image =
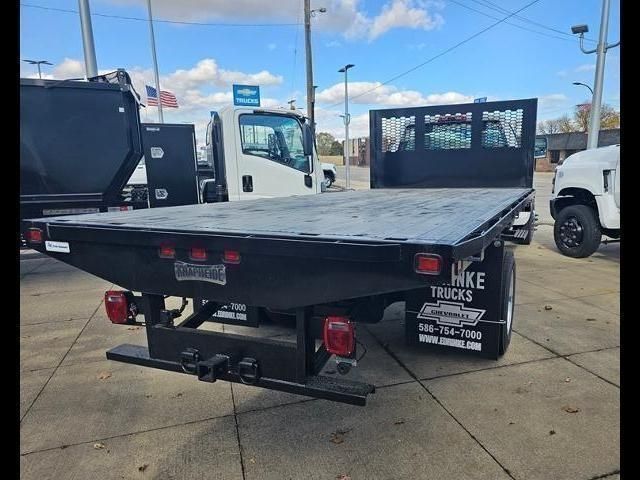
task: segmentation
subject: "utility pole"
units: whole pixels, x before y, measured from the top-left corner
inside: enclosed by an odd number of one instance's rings
[[[572,33],[580,35],[580,48],[583,53],[588,54],[596,53],[596,67],[594,85],[594,91],[592,100],[588,133],[587,149],[597,148],[599,135],[601,110],[605,63],[606,53],[609,48],[614,48],[620,45],[620,41],[610,45],[607,43],[607,39],[610,5],[610,0],[603,0],[599,37],[598,44],[595,50],[585,50],[584,45],[584,33],[588,32],[588,25],[578,25],[572,27]]]
[[[161,95],[159,77],[157,60],[155,44],[155,39],[153,25],[152,11],[151,4],[151,0],[147,0],[149,23],[150,36],[152,53],[154,72],[155,85],[157,98],[157,103],[159,119],[159,123],[164,123],[163,118],[163,113],[161,99]]]
[[[96,77],[98,73],[92,27],[90,9],[88,0],[79,0],[79,9],[84,53],[85,65],[85,72],[86,78]]]
[[[349,132],[350,116],[348,108],[348,70],[356,65],[348,64],[339,70],[340,73],[344,73],[345,102],[345,111],[343,116],[345,127],[345,138],[344,151],[346,174],[346,189],[350,189],[350,160],[349,137]]]
[[[323,13],[327,12],[325,8],[320,8],[316,10],[311,10],[310,4],[310,0],[304,0],[304,15],[305,37],[306,63],[306,79],[307,113],[310,120],[310,125],[313,132],[315,135],[315,116],[314,111],[315,93],[313,83],[312,54],[311,43],[311,18],[316,12]]]

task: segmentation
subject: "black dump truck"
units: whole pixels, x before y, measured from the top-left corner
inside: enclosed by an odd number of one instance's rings
[[[211,172],[197,170],[194,126],[189,124],[160,124],[140,123],[140,99],[132,84],[128,73],[122,69],[81,82],[76,79],[60,80],[20,79],[20,218],[29,218],[138,209],[169,205],[199,204],[198,178]],[[142,186],[128,183],[137,167],[147,172],[142,176]],[[150,186],[153,196],[146,195]]]
[[[143,152],[139,111],[140,100],[131,83],[129,75],[122,69],[112,73],[92,78],[88,81],[60,80],[20,79],[20,218],[99,212],[124,209],[147,208],[147,202],[132,202],[123,195],[123,188],[141,159]]]
[[[357,366],[356,325],[381,321],[385,308],[393,302],[405,301],[406,342],[430,348],[457,349],[496,359],[509,347],[513,324],[516,273],[513,254],[504,241],[533,234],[528,224],[515,226],[517,216],[527,211],[533,216],[533,160],[537,99],[370,111],[371,190],[220,203],[25,220],[21,230],[32,248],[121,286],[126,290],[106,291],[104,302],[111,322],[130,325],[142,314],[149,346],[121,345],[107,351],[108,359],[195,376],[203,382],[230,381],[361,406],[375,386],[319,373],[331,358],[341,374]],[[294,318],[295,341],[219,332],[200,328],[211,321],[259,328],[263,312]],[[183,297],[183,309],[167,309],[166,296]],[[194,301],[194,314],[179,320],[188,298]],[[311,156],[313,140],[307,129],[302,149]]]

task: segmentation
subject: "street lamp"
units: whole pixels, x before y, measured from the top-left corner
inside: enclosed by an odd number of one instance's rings
[[[597,53],[595,76],[591,111],[588,134],[587,149],[597,148],[598,144],[598,138],[600,127],[600,121],[602,97],[606,52],[610,48],[614,48],[620,45],[620,41],[613,44],[607,44],[607,38],[610,4],[610,0],[603,0],[599,38],[598,43],[596,48],[591,50],[585,50],[584,45],[584,34],[589,31],[588,26],[584,24],[572,26],[571,29],[572,33],[579,35],[581,51],[586,54]]]
[[[589,89],[591,93],[592,97],[594,94],[593,90],[589,85],[579,82],[573,82],[573,85],[579,86],[583,86]]]
[[[53,64],[45,60],[32,60],[24,59],[23,61],[30,64],[35,65],[37,65],[39,77],[40,79],[42,78],[41,73],[41,69],[40,65],[44,64],[45,65],[53,65]]]
[[[353,64],[348,64],[337,71],[340,73],[344,73],[345,101],[345,108],[343,117],[345,126],[345,136],[344,153],[346,172],[346,189],[350,189],[350,166],[349,143],[349,129],[350,117],[348,109],[348,70],[356,65]]]

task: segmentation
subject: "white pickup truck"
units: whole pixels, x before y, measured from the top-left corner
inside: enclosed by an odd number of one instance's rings
[[[555,221],[554,228],[554,239],[559,250],[565,255],[576,258],[588,257],[596,251],[602,242],[602,235],[618,241],[620,237],[620,151],[619,144],[578,152],[568,157],[556,169],[553,181],[552,197],[550,203],[551,214]]]

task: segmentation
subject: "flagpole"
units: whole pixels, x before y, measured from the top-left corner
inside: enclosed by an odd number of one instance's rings
[[[152,14],[151,4],[151,0],[147,0],[149,23],[150,36],[154,70],[155,84],[158,99],[157,101],[157,105],[160,123],[164,123],[163,118],[163,113],[161,99],[161,95],[159,78],[157,60],[154,34]]]

